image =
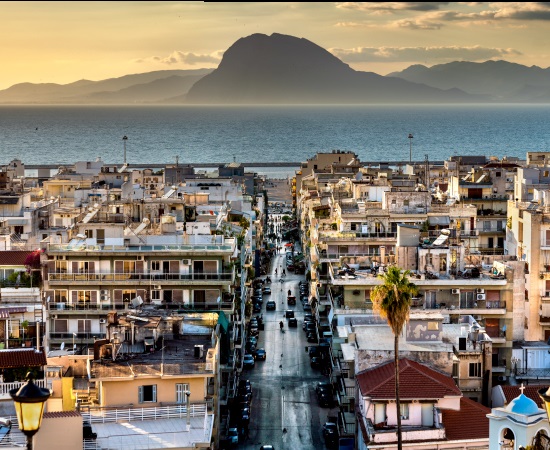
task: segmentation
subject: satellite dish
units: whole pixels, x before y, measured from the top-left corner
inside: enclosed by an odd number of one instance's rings
[[[63,341],[60,347],[61,350],[64,350],[65,348],[65,344]]]

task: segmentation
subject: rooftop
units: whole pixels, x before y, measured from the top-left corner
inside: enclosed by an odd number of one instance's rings
[[[403,357],[399,362],[400,394],[402,400],[427,399],[440,399],[448,396],[461,397],[462,393],[455,383],[452,377],[436,371],[426,366]],[[371,397],[375,400],[386,400],[395,398],[395,373],[394,362],[392,361],[358,373],[357,379],[362,395]]]
[[[489,420],[486,415],[490,413],[490,409],[472,400],[463,397],[460,400],[460,411],[443,409],[442,408],[443,422],[446,432],[446,436],[448,440],[455,440],[478,439],[489,438]]]
[[[39,351],[35,349],[20,348],[16,349],[12,349],[0,350],[0,369],[12,368],[31,367],[45,366],[47,363],[46,355],[43,351]]]

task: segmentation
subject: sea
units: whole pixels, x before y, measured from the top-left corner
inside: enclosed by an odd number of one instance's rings
[[[147,105],[112,106],[0,106],[0,165],[17,158],[28,164],[70,164],[76,161],[93,161],[99,156],[107,163],[123,163],[123,136],[127,136],[126,147],[128,162],[138,164],[167,163],[193,164],[200,168],[200,163],[249,162],[266,162],[266,167],[252,170],[276,178],[285,178],[295,172],[293,168],[269,167],[269,162],[300,162],[312,157],[315,153],[336,150],[354,151],[362,161],[408,161],[412,149],[412,160],[443,160],[451,156],[478,155],[525,158],[526,151],[550,151],[550,105],[460,105],[276,106],[153,106]]]

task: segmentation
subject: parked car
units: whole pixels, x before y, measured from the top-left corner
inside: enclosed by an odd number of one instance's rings
[[[256,350],[255,355],[255,359],[258,360],[266,360],[266,353],[265,349],[261,348],[260,348]]]
[[[247,339],[247,342],[249,342],[254,345],[257,345],[257,338],[253,336],[249,336]]]
[[[308,346],[308,353],[310,357],[311,358],[315,356],[319,356],[320,354],[319,347],[317,346]]]
[[[229,428],[227,437],[230,443],[233,444],[238,444],[239,440],[239,433],[237,428]]]
[[[271,300],[266,303],[266,310],[269,311],[271,310],[274,311],[276,310],[276,302]]]
[[[270,295],[271,293],[271,288],[268,286],[264,286],[262,290],[262,294],[265,295]]]
[[[331,448],[335,446],[338,442],[338,428],[336,424],[332,422],[326,422],[323,426],[323,436],[325,440],[326,445]]]
[[[325,392],[318,395],[318,401],[320,406],[323,407],[332,407],[334,404],[334,399],[332,393],[329,393]]]
[[[308,313],[304,314],[304,321],[307,322],[313,322],[314,320],[313,315],[311,313]]]
[[[309,343],[318,343],[318,340],[316,334],[312,332],[311,332],[306,335],[308,344]]]
[[[297,327],[297,325],[298,323],[296,318],[291,318],[288,320],[288,324],[289,328],[292,327]]]
[[[320,357],[316,356],[315,356],[311,358],[310,363],[311,367],[315,369],[320,369],[322,365],[322,360]]]
[[[310,305],[308,304],[310,303],[307,303],[303,305],[303,310],[306,311],[311,312],[312,310]]]
[[[245,354],[245,355],[243,359],[243,368],[254,368],[255,364],[255,362],[254,358],[252,354]]]
[[[312,332],[316,332],[316,325],[312,322],[307,322],[305,325],[304,332],[305,330],[306,334]]]
[[[316,385],[315,389],[317,396],[321,395],[323,393],[329,393],[327,394],[333,395],[333,388],[331,383],[329,382],[323,381],[321,382],[320,382]]]
[[[256,313],[261,312],[262,308],[262,307],[261,303],[259,303],[255,302],[253,305],[253,312]]]

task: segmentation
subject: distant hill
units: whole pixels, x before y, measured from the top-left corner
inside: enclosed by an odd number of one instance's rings
[[[185,94],[192,85],[203,76],[210,73],[213,69],[199,69],[197,70],[175,70],[157,71],[130,75],[98,81],[82,80],[65,85],[49,83],[38,84],[28,83],[17,84],[5,90],[0,90],[0,103],[49,104],[95,104],[118,103],[143,103],[158,102],[170,97]]]
[[[395,77],[417,83],[423,83],[430,86],[441,89],[457,88],[472,94],[478,94],[489,95],[500,101],[523,102],[548,102],[550,89],[550,69],[544,69],[537,66],[526,67],[528,66],[502,61],[487,61],[482,63],[466,62],[454,62],[428,67],[421,65],[413,65],[402,71],[389,74],[388,77]]]
[[[369,103],[414,103],[459,102],[475,101],[474,97],[455,89],[441,90],[421,84],[409,82],[398,78],[384,77],[371,72],[360,72],[354,70],[326,50],[307,40],[280,34],[254,34],[237,41],[226,51],[218,68],[195,83],[186,96],[187,103],[236,104],[276,104]]]

